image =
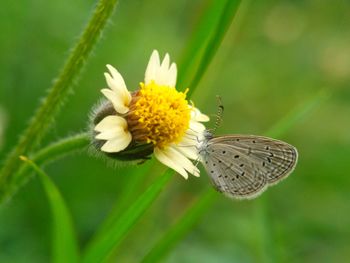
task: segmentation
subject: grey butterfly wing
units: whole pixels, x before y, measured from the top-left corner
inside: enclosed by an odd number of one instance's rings
[[[220,192],[224,193],[226,196],[241,199],[249,199],[255,197],[265,190],[268,185],[267,180],[263,173],[256,169],[248,166],[244,167],[238,166],[231,160],[221,156],[215,152],[217,144],[213,147],[209,147],[211,152],[213,150],[215,151],[211,153],[210,158],[204,160],[204,165],[212,181],[215,188]],[[220,149],[217,151],[221,151],[228,146],[220,146]],[[226,152],[230,152],[230,149],[226,149]],[[236,154],[237,152],[233,153]]]
[[[261,136],[247,135],[229,135],[212,138],[208,141],[205,148],[205,152],[201,154],[204,162],[205,167],[216,189],[221,192],[230,197],[244,199],[250,199],[255,197],[262,193],[269,185],[273,185],[289,175],[296,165],[298,153],[295,147],[281,141]]]

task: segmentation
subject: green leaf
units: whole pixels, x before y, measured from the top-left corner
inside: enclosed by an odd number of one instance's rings
[[[191,79],[195,74],[198,67],[199,62],[210,37],[216,26],[222,14],[226,1],[218,0],[220,1],[208,1],[210,2],[201,16],[199,25],[193,31],[191,37],[186,46],[184,51],[183,51],[181,60],[179,62],[177,86],[182,90],[186,89],[190,83]],[[189,87],[192,89],[196,87]]]
[[[205,48],[202,55],[197,69],[191,80],[189,85],[190,89],[188,94],[189,98],[194,91],[194,87],[197,87],[200,81],[211,62],[219,47],[226,33],[234,18],[240,4],[241,0],[227,0],[221,13],[219,21],[217,23],[215,28],[206,44]],[[217,3],[222,4],[222,0]]]
[[[87,148],[90,142],[90,133],[80,133],[75,135],[67,137],[52,143],[35,153],[30,156],[31,160],[40,166],[49,162],[77,151],[82,149]],[[17,186],[23,183],[25,179],[29,179],[31,177],[28,174],[30,167],[28,163],[23,164],[14,176],[14,182]]]
[[[176,223],[172,226],[169,229],[142,260],[143,263],[152,263],[161,261],[177,244],[193,227],[212,204],[216,199],[218,195],[214,190],[210,188],[202,193],[197,200],[193,205],[189,207],[182,217],[178,219]]]
[[[140,167],[135,168],[132,173],[128,172],[128,180],[126,180],[125,185],[122,190],[115,205],[111,210],[108,215],[108,216],[104,221],[99,227],[94,236],[91,242],[93,243],[95,239],[99,239],[103,235],[110,230],[113,225],[118,219],[122,213],[126,210],[130,203],[132,203],[137,198],[134,193],[139,193],[141,185],[144,181],[145,177],[144,174],[146,170],[148,175],[153,169],[155,165],[155,160],[153,159],[142,165],[144,169],[140,169]]]
[[[52,231],[53,229],[53,258],[52,262],[60,263],[65,262],[70,263],[79,262],[78,244],[69,210],[67,208],[63,198],[55,185],[47,175],[33,162],[26,157],[22,156],[21,155],[20,159],[28,164],[38,174],[43,186],[45,191],[51,208],[53,220]]]
[[[301,121],[307,117],[313,110],[326,100],[330,98],[331,92],[327,89],[322,89],[314,96],[292,111],[283,118],[268,130],[265,134],[266,136],[277,137],[285,133],[293,127],[297,123]]]
[[[95,239],[88,247],[86,251],[83,256],[83,263],[93,263],[104,262],[119,244],[127,234],[129,231],[141,217],[146,210],[147,210],[166,184],[172,177],[173,171],[168,169],[166,173],[162,176],[158,177],[155,181],[144,193],[140,195],[137,199],[118,219],[111,224],[108,232],[104,232],[104,234]]]

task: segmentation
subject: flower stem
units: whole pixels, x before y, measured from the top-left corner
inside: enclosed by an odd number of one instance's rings
[[[192,87],[189,91],[188,96],[190,97],[194,91],[194,87],[196,87],[199,83],[211,62],[219,47],[223,39],[235,16],[241,1],[239,0],[228,0],[225,5],[222,13],[214,31],[211,36],[207,43],[201,58],[199,64],[198,68],[191,81],[189,87]]]
[[[163,237],[159,239],[156,243],[142,260],[141,263],[151,263],[160,262],[165,259],[167,255],[176,245],[193,227],[197,223],[201,217],[208,209],[215,202],[218,195],[212,188],[205,190],[202,194],[198,196],[197,200],[190,206],[186,210],[168,230],[164,233]]]
[[[170,180],[174,172],[170,169],[167,169],[163,176],[157,178],[149,187],[149,188],[138,197],[136,201],[131,204],[119,218],[110,225],[109,231],[95,239],[89,245],[84,253],[82,263],[99,262],[106,262],[106,260],[117,247],[140,218],[153,202]]]
[[[14,180],[14,175],[21,165],[18,157],[21,155],[28,155],[40,141],[47,131],[55,116],[66,99],[67,95],[72,91],[74,82],[81,71],[105,27],[115,8],[117,0],[100,0],[97,4],[90,20],[67,60],[61,72],[54,82],[47,95],[44,99],[31,120],[27,128],[20,138],[18,143],[10,153],[5,161],[0,173],[0,202],[10,197],[19,185]]]
[[[31,158],[36,164],[41,165],[48,163],[50,161],[52,161],[76,151],[83,148],[88,146],[90,142],[90,135],[87,133],[82,133],[62,139],[49,145],[31,156]],[[13,181],[15,185],[20,186],[22,185],[31,178],[29,173],[30,167],[27,162],[23,164],[16,172],[13,177]]]

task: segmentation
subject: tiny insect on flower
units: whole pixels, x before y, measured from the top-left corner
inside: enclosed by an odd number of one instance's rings
[[[110,157],[123,161],[146,161],[153,153],[160,162],[173,169],[187,179],[189,173],[199,177],[199,170],[190,160],[199,160],[198,143],[204,138],[205,126],[201,123],[209,120],[208,116],[203,114],[186,99],[187,90],[182,92],[176,90],[177,67],[175,63],[170,63],[170,58],[167,53],[161,63],[158,51],[154,50],[147,65],[144,82],[141,82],[137,90],[129,92],[122,76],[113,66],[107,65],[109,72],[104,74],[107,82],[108,88],[100,90],[107,99],[96,109],[93,115],[93,143],[96,148]]]

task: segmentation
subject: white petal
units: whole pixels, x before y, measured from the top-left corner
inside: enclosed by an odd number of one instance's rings
[[[103,140],[111,140],[121,137],[119,136],[124,136],[125,132],[125,130],[120,127],[119,127],[112,130],[107,130],[102,132],[95,136],[96,139]]]
[[[177,144],[182,146],[185,145],[190,145],[194,146],[198,145],[199,141],[197,135],[198,134],[190,133],[189,134],[190,130],[187,130],[185,135],[183,136],[181,140],[181,141]]]
[[[117,87],[117,88],[125,90],[127,90],[124,80],[120,73],[112,66],[108,64],[106,66],[110,72],[115,83]]]
[[[125,119],[121,117],[112,115],[108,115],[110,116],[107,116],[103,119],[95,126],[94,130],[100,132],[102,132],[110,130],[114,130],[118,127],[120,127],[123,129],[125,129],[127,127],[127,123]]]
[[[196,133],[201,133],[206,129],[205,126],[201,123],[196,121],[190,120],[190,130],[194,131]]]
[[[170,63],[170,57],[168,53],[166,53],[164,58],[161,64],[161,68],[165,71],[169,71],[168,70]]]
[[[131,95],[127,89],[126,87],[123,79],[119,80],[111,77],[111,75],[107,73],[104,73],[105,78],[107,83],[111,90],[113,90],[117,95],[121,97],[124,104],[125,105],[129,105],[129,104],[131,100]]]
[[[166,150],[168,154],[168,156],[171,156],[175,163],[182,166],[185,170],[194,175],[198,177],[199,175],[199,169],[185,156],[174,147],[168,147]]]
[[[201,113],[200,110],[194,107],[192,107],[191,114],[192,121],[193,120],[200,122],[206,122],[210,120],[208,116],[204,114]]]
[[[188,172],[196,176],[199,176],[199,169],[195,166],[194,166],[192,162],[182,154],[176,148],[172,147],[167,147],[166,149],[160,150],[166,158],[169,164],[165,164],[177,171],[187,179],[188,176],[187,173]],[[170,159],[171,163],[169,161]],[[157,147],[155,150],[156,151]],[[157,155],[156,156],[158,159]],[[185,171],[182,170],[184,169]],[[179,172],[181,171],[182,173]],[[185,176],[186,173],[186,178]]]
[[[95,126],[94,131],[102,132],[96,136],[96,139],[102,139],[108,141],[102,146],[101,150],[107,152],[118,152],[124,149],[128,146],[131,141],[131,135],[129,131],[127,131],[127,123],[124,118],[117,116],[113,116],[111,115],[106,117],[99,123]]]
[[[125,99],[121,94],[109,89],[102,89],[101,91],[112,104],[117,112],[122,114],[126,113],[129,109],[125,104]]]
[[[176,86],[177,74],[177,68],[175,63],[172,63],[168,72],[168,82],[169,83],[165,84],[171,87],[175,87]]]
[[[157,84],[159,85],[163,85],[171,87],[175,87],[176,83],[177,73],[176,63],[172,63],[170,66],[170,57],[168,53],[165,56],[161,64],[158,51],[154,50],[149,61],[145,74],[145,83],[146,85],[153,81]]]
[[[128,146],[131,141],[132,137],[130,133],[131,132],[128,132],[124,133],[120,136],[119,137],[112,140],[108,140],[102,147],[101,150],[105,152],[113,153],[114,152],[118,152],[123,150]]]
[[[172,145],[171,147],[175,148],[187,157],[193,160],[197,160],[199,158],[198,151],[195,145],[192,144],[192,145],[187,144],[187,145],[180,142],[180,143],[176,145]]]
[[[188,140],[192,140],[194,144],[196,140],[197,142],[198,140],[198,132],[194,131],[190,128],[188,129],[187,129],[185,133]]]
[[[173,161],[171,157],[169,157],[167,152],[164,150],[157,148],[154,149],[154,154],[157,159],[162,163],[167,166],[171,168],[180,174],[186,179],[188,179],[188,175],[184,168]]]
[[[193,130],[190,128],[186,131],[186,135],[185,135],[187,139],[185,140],[192,140],[193,144],[195,144],[201,142],[204,138],[205,129],[204,131],[197,131]],[[185,138],[181,139],[184,140],[184,139]]]
[[[160,68],[159,68],[154,80],[155,80],[155,83],[159,85],[167,85],[169,77],[168,70],[169,72],[169,65],[170,61],[169,54],[167,53],[164,58],[161,64]]]
[[[153,80],[155,80],[155,78],[159,68],[160,68],[160,61],[159,54],[157,50],[153,50],[149,61],[146,69],[145,76],[145,83],[146,85],[150,83]]]

